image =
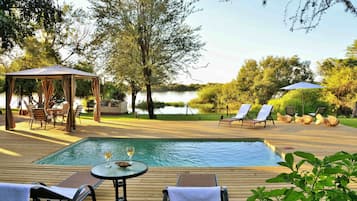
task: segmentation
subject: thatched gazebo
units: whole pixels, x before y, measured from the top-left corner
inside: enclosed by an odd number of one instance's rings
[[[69,103],[69,112],[66,124],[66,131],[70,132],[75,129],[75,121],[73,104],[75,96],[75,79],[92,79],[92,90],[96,100],[96,108],[93,115],[95,121],[100,121],[100,92],[99,77],[93,74],[86,72],[74,69],[61,66],[51,66],[42,68],[30,69],[6,74],[6,130],[11,130],[15,128],[15,122],[12,114],[10,105],[12,96],[14,89],[14,85],[17,78],[26,79],[41,79],[45,98],[44,106],[45,110],[47,107],[48,109],[49,101],[53,93],[53,80],[62,80],[62,84],[64,92],[65,98]]]

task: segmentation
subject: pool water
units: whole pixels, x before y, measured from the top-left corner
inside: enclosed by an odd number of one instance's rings
[[[34,163],[41,164],[66,165],[94,165],[105,162],[104,153],[110,151],[113,153],[112,160],[128,160],[126,153],[126,147],[130,145],[135,147],[135,153],[132,160],[141,161],[152,167],[226,167],[249,166],[276,166],[278,161],[282,161],[281,157],[266,146],[265,142],[259,141],[217,140],[187,139],[133,139],[111,138],[86,138],[40,160]]]

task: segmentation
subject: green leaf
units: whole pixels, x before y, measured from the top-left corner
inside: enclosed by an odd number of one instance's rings
[[[324,159],[324,161],[329,163],[342,160],[345,159],[351,158],[351,155],[347,153],[343,152],[338,152],[335,154],[330,156],[326,156]]]
[[[273,178],[266,180],[266,182],[271,183],[277,183],[286,182],[290,182],[290,179],[289,174],[285,173],[282,173],[277,176]]]
[[[266,194],[270,197],[278,197],[284,195],[287,190],[287,188],[284,188],[280,189],[276,189],[272,190]]]
[[[304,196],[303,192],[299,192],[295,191],[292,189],[291,190],[287,192],[285,197],[284,201],[291,201],[304,200],[304,198],[303,200]]]
[[[290,168],[288,163],[287,163],[283,161],[282,162],[278,162],[279,165],[282,166],[289,168]]]
[[[289,153],[285,155],[285,159],[288,169],[289,167],[292,171],[293,170],[294,160],[293,154]]]
[[[316,160],[317,159],[313,154],[305,152],[300,151],[296,151],[295,153],[294,151],[294,154],[302,158],[306,159],[309,163],[313,164]]]
[[[299,170],[302,165],[306,162],[306,160],[303,160],[299,161],[296,165],[296,169]]]
[[[337,167],[332,167],[334,168],[325,168],[322,172],[323,174],[327,174],[331,175],[332,174],[342,173],[346,172],[342,169]]]

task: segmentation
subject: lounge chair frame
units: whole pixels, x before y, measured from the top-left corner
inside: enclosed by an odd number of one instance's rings
[[[91,176],[89,172],[76,172],[68,178],[57,185],[57,187],[72,188],[78,188],[73,198],[69,198],[65,196],[50,190],[44,183],[38,182],[31,190],[31,198],[35,201],[45,200],[52,199],[59,200],[76,201],[80,201],[84,200],[89,196],[91,196],[92,201],[96,201],[95,190],[102,182],[103,180]],[[81,185],[77,184],[81,183]]]
[[[232,124],[232,122],[237,121],[241,121],[241,126],[243,125],[243,121],[246,117],[251,107],[251,105],[249,104],[242,104],[236,115],[236,116],[229,118],[223,119],[225,118],[220,119],[218,125],[219,126],[224,123],[228,124],[230,127]]]
[[[176,185],[176,186],[185,187],[208,187],[217,186],[217,179],[215,174],[181,174],[178,178]],[[228,192],[227,188],[225,186],[221,186],[221,201],[229,201]],[[163,191],[163,201],[170,201],[168,194],[167,186]]]
[[[266,123],[268,120],[272,121],[272,122],[275,127],[275,123],[273,118],[271,114],[273,111],[273,106],[271,105],[264,104],[258,113],[257,118],[248,121],[244,121],[255,127],[255,124],[260,123],[264,123],[264,128],[266,128]],[[270,111],[266,113],[261,113],[265,111]],[[242,123],[243,125],[243,122]]]

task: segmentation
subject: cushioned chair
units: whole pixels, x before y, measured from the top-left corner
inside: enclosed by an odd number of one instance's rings
[[[242,104],[240,108],[235,116],[230,118],[222,119],[219,120],[218,126],[223,123],[227,123],[227,124],[231,125],[232,122],[237,121],[242,121],[242,125],[243,124],[243,120],[247,117],[246,116],[248,113],[251,107],[251,105],[249,104]]]
[[[32,118],[30,120],[30,128],[32,129],[33,122],[35,121],[39,121],[41,125],[42,128],[44,122],[45,126],[44,128],[46,129],[47,122],[51,121],[52,117],[49,115],[47,113],[44,109],[45,108],[36,108],[32,109]]]
[[[254,126],[255,126],[256,123],[260,123],[264,122],[264,129],[266,126],[266,122],[267,120],[271,120],[274,126],[275,126],[274,120],[271,115],[271,114],[273,110],[273,106],[271,105],[264,104],[258,113],[258,114],[256,118],[249,121],[245,121]]]
[[[64,120],[68,117],[69,109],[69,103],[66,101],[62,103],[62,110],[55,115],[58,117],[62,117],[62,123],[66,121]]]
[[[228,196],[228,192],[226,187],[217,186],[217,180],[215,174],[181,174],[178,179],[176,186],[170,186],[163,190],[163,201],[175,201],[173,197],[171,200],[169,194],[177,196],[176,193],[181,194],[184,196],[190,196],[189,200],[202,201],[206,201],[207,199],[211,200],[213,199],[217,201],[227,201],[229,200]],[[213,196],[216,196],[217,199],[214,199]]]
[[[102,180],[94,177],[89,172],[79,172],[75,173],[68,178],[57,185],[49,187],[42,183],[39,183],[31,188],[31,192],[30,194],[34,201],[39,201],[43,199],[46,200],[50,199],[59,200],[76,201],[80,201],[84,200],[89,196],[91,197],[92,201],[96,201],[95,190],[102,182]]]
[[[75,118],[78,118],[80,123],[81,123],[81,121],[80,117],[83,107],[82,105],[77,105],[75,112],[74,111]]]
[[[317,107],[316,111],[313,113],[308,113],[309,115],[315,118],[316,118],[317,113],[318,114],[321,114],[323,117],[326,111],[326,107]]]

